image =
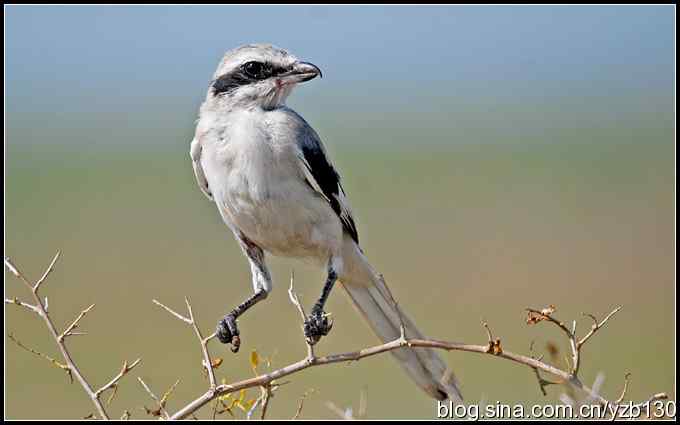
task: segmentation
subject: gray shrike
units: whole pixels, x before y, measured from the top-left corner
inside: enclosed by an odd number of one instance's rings
[[[265,252],[278,256],[310,259],[327,269],[327,277],[321,295],[304,324],[304,334],[309,344],[315,344],[331,330],[332,323],[323,309],[336,280],[340,281],[356,307],[380,339],[386,342],[399,338],[402,322],[407,337],[424,338],[416,326],[393,301],[382,276],[373,269],[361,249],[351,209],[337,173],[317,133],[301,116],[284,104],[295,85],[322,75],[320,69],[311,63],[301,61],[284,50],[268,45],[244,45],[228,52],[219,64],[202,105],[190,151],[195,177],[203,193],[215,203],[223,220],[235,236],[250,264],[254,294],[228,314],[218,324],[217,335],[222,343],[232,343],[232,351],[237,352],[241,344],[236,319],[252,306],[265,298],[272,289],[272,278],[265,262]],[[391,351],[416,384],[436,399],[462,400],[454,376],[434,350],[422,348],[402,348]]]

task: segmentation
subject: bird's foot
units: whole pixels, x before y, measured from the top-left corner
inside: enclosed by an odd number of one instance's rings
[[[224,344],[232,344],[231,351],[235,353],[239,351],[240,345],[240,340],[239,333],[234,315],[230,313],[221,320],[219,322],[216,329],[216,337]]]
[[[306,340],[309,345],[315,345],[321,338],[329,333],[333,325],[333,321],[328,319],[329,315],[320,309],[314,309],[305,321],[303,329]]]

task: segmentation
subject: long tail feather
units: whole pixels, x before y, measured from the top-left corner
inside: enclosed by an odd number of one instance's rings
[[[395,304],[383,278],[372,268],[363,254],[353,241],[345,240],[345,272],[340,280],[355,306],[379,338],[384,342],[392,341],[400,337],[402,323],[407,338],[425,339],[423,335],[409,317]],[[422,348],[400,348],[391,352],[415,383],[429,395],[439,400],[450,399],[455,402],[462,402],[462,397],[454,375],[434,349]]]

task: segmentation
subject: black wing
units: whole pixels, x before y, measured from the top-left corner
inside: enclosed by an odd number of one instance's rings
[[[340,177],[328,158],[324,148],[317,134],[302,118],[298,116],[305,125],[298,139],[298,143],[300,150],[300,157],[304,169],[307,182],[312,188],[324,196],[341,221],[344,228],[358,245],[358,234],[348,201],[340,181]]]

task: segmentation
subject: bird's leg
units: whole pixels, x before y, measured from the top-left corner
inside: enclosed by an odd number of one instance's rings
[[[216,333],[217,338],[224,344],[232,344],[231,351],[235,353],[239,350],[241,341],[236,321],[236,319],[258,302],[267,298],[269,292],[272,288],[270,275],[264,261],[264,251],[241,234],[236,234],[244,253],[248,256],[250,263],[254,290],[254,294],[249,297],[220,320],[217,326]]]
[[[239,331],[236,323],[236,319],[256,303],[266,298],[268,294],[266,290],[260,290],[251,296],[225,316],[218,324],[216,332],[216,335],[220,341],[225,344],[232,343],[231,351],[235,353],[240,349],[240,340]]]
[[[313,306],[310,314],[304,324],[304,334],[309,345],[315,345],[321,338],[329,333],[333,324],[332,320],[328,320],[328,315],[323,311],[324,306],[337,279],[337,273],[330,264],[329,266],[327,279],[322,290],[322,293],[319,299]]]

